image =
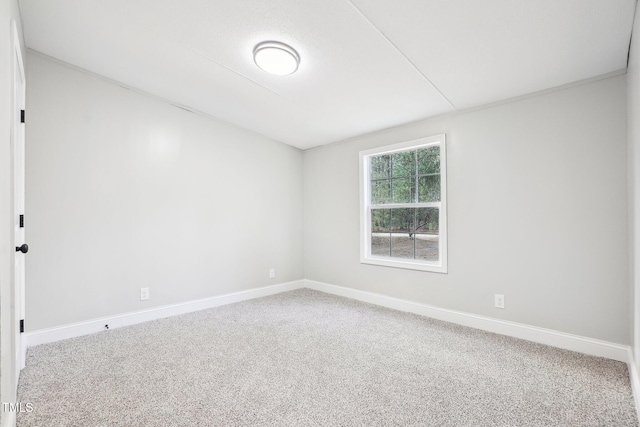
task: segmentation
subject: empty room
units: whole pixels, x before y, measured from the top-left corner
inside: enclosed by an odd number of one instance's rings
[[[638,426],[640,347],[640,42],[636,0],[425,0],[230,1],[226,0],[8,0],[0,2],[0,405],[0,427],[127,426]]]

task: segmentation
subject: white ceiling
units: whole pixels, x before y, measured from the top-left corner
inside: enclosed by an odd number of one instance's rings
[[[32,49],[192,109],[216,117],[302,149],[317,146],[428,117],[498,101],[625,69],[636,0],[625,0],[207,0],[20,0],[26,43]],[[282,41],[294,47],[302,57],[298,72],[288,76],[272,76],[255,67],[252,57],[253,46],[264,40]]]

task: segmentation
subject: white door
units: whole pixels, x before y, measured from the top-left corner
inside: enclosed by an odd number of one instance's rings
[[[25,257],[28,247],[25,243],[25,222],[24,218],[25,196],[25,112],[25,77],[20,44],[16,27],[14,22],[13,29],[13,118],[11,136],[14,160],[14,242],[16,247],[15,258],[15,280],[13,288],[12,308],[15,331],[14,345],[15,355],[16,376],[19,375],[19,370],[23,368],[25,363],[25,349],[22,342],[21,327],[23,323],[25,308],[24,300],[25,288]]]

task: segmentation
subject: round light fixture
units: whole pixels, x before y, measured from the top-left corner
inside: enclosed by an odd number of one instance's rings
[[[291,47],[283,43],[272,41],[265,41],[255,46],[253,53],[254,61],[259,68],[269,73],[276,75],[286,75],[291,74],[297,70],[300,62],[300,58],[297,52]]]

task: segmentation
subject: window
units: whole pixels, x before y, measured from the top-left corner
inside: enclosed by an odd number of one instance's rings
[[[361,263],[446,273],[447,269],[446,190],[446,164],[445,135],[439,135],[360,152],[361,179]]]

